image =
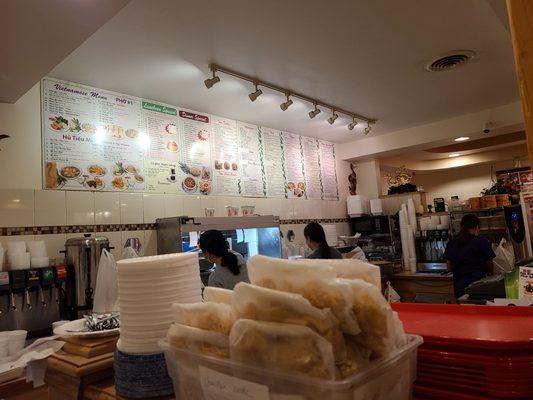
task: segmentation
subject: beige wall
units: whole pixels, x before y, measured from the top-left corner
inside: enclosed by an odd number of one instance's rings
[[[465,200],[471,197],[479,196],[483,189],[491,186],[491,165],[494,171],[505,169],[514,168],[516,164],[512,161],[506,161],[493,164],[477,165],[427,173],[421,174],[415,174],[414,183],[418,186],[422,186],[427,193],[427,198],[428,204],[432,204],[435,197],[442,197],[449,203],[451,196],[459,196],[460,200]],[[522,167],[529,164],[522,163]]]

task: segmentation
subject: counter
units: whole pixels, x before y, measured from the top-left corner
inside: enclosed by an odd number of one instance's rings
[[[441,303],[450,302],[455,303],[455,299],[453,287],[453,279],[451,275],[443,275],[432,273],[424,273],[402,272],[393,275],[392,284],[393,288],[398,292],[402,299],[402,302],[415,302],[415,298],[419,302],[426,302]]]

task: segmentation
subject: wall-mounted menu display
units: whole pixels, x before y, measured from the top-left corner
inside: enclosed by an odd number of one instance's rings
[[[305,182],[306,194],[308,199],[322,199],[322,188],[318,142],[316,138],[301,137],[301,142],[303,155],[305,175]]]
[[[241,179],[240,183],[241,191],[241,195],[249,197],[265,197],[264,169],[263,164],[261,136],[257,126],[250,124],[242,123],[238,123],[238,127],[240,146],[240,157]]]
[[[338,200],[338,188],[336,172],[335,151],[333,143],[320,140],[318,140],[320,163],[320,170],[323,193],[323,200]]]
[[[285,169],[286,176],[285,178],[286,182],[287,198],[305,198],[306,192],[303,157],[300,140],[300,136],[295,134],[283,132],[282,135],[283,149]]]
[[[43,188],[50,189],[104,191],[138,191],[156,193],[169,193],[263,197],[326,199],[337,199],[338,195],[333,144],[228,119],[122,94],[49,78],[44,78],[41,85],[43,158]]]

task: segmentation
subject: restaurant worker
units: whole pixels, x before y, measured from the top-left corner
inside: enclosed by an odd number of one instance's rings
[[[305,227],[304,232],[304,237],[305,237],[307,246],[314,251],[307,257],[310,259],[341,259],[343,258],[340,252],[336,249],[328,245],[323,227],[319,223],[315,222],[311,222]]]
[[[249,282],[246,263],[242,255],[229,249],[229,245],[221,231],[215,230],[209,230],[200,235],[199,246],[203,253],[205,258],[216,265],[215,270],[210,275],[208,281],[208,286],[218,287],[232,290],[237,283],[242,281]]]
[[[455,297],[458,298],[464,294],[464,290],[467,286],[491,273],[493,269],[493,260],[495,256],[490,243],[486,238],[477,236],[479,225],[479,219],[473,214],[467,214],[462,217],[460,231],[455,238],[450,241],[447,246],[443,257],[447,260],[448,270],[453,272],[453,277]]]

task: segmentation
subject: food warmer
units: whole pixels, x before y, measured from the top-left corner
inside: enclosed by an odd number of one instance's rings
[[[243,255],[246,261],[249,257],[259,254],[274,257],[281,258],[281,244],[279,224],[279,216],[264,216],[224,217],[191,217],[185,216],[156,219],[157,231],[157,254],[164,254],[191,251],[196,251],[200,252],[200,268],[202,280],[205,285],[212,270],[213,265],[204,258],[198,247],[198,239],[202,232],[213,229],[221,230],[228,242],[229,248]]]

